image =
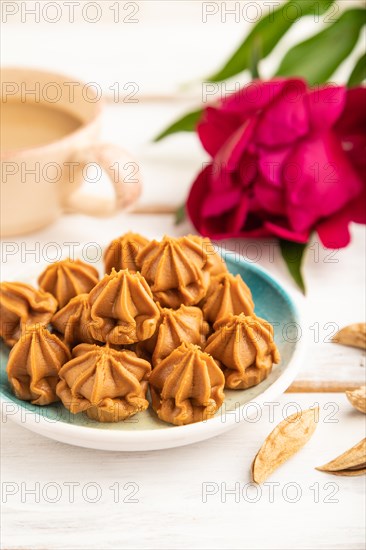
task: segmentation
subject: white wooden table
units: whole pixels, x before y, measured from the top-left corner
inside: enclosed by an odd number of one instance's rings
[[[359,441],[365,433],[364,415],[353,410],[342,392],[365,381],[365,357],[360,351],[327,342],[336,327],[364,320],[365,230],[360,227],[352,227],[353,244],[330,257],[315,241],[304,262],[308,293],[301,306],[304,313],[304,335],[308,343],[306,360],[290,391],[277,399],[274,419],[267,408],[256,423],[243,423],[220,437],[187,447],[148,453],[108,453],[72,447],[46,439],[4,419],[1,424],[2,516],[1,547],[5,550],[46,550],[169,549],[363,549],[365,532],[365,479],[335,477],[313,470]],[[196,86],[188,93],[176,93],[178,85],[213,71],[236,45],[249,25],[229,18],[223,26],[217,17],[203,25],[200,2],[138,2],[140,9],[139,25],[111,25],[112,12],[97,25],[89,25],[77,18],[74,24],[24,24],[16,17],[3,27],[2,60],[6,64],[44,67],[99,83],[105,92],[114,83],[136,82],[139,87],[138,104],[109,103],[105,111],[103,139],[124,145],[136,156],[146,185],[138,210],[161,213],[122,214],[102,220],[74,216],[64,217],[50,227],[26,237],[12,240],[18,252],[2,261],[2,280],[21,276],[35,259],[29,253],[24,264],[21,254],[51,242],[59,244],[96,242],[103,246],[115,236],[131,229],[151,237],[184,234],[193,229],[187,223],[176,228],[171,211],[185,199],[189,185],[205,157],[194,136],[179,135],[153,146],[151,140],[166,124],[201,101],[202,87]],[[321,419],[314,436],[302,452],[280,468],[260,491],[249,484],[251,461],[267,434],[286,414],[286,405],[295,402],[304,409],[319,402]],[[273,259],[269,254],[269,243],[257,243],[258,262],[296,292],[275,247]],[[285,51],[290,43],[314,31],[311,21],[293,29],[278,51]],[[262,66],[265,77],[273,68],[273,56]],[[94,192],[108,194],[108,184],[104,179]],[[242,251],[253,260],[246,242],[241,242]]]
[[[258,422],[241,424],[222,436],[187,447],[147,453],[119,453],[95,451],[69,446],[46,439],[8,421],[2,424],[2,546],[3,550],[63,549],[103,550],[112,549],[277,549],[343,549],[352,550],[364,548],[364,504],[365,478],[348,478],[336,477],[316,471],[314,467],[323,464],[360,440],[364,432],[364,418],[352,410],[343,394],[284,394],[275,407],[274,423],[270,421],[269,407]],[[320,404],[321,420],[312,439],[302,451],[281,468],[259,489],[250,484],[250,463],[265,437],[286,412],[285,404],[294,402],[305,409],[316,402]]]

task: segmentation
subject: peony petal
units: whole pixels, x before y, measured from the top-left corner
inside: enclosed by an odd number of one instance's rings
[[[277,78],[269,81],[264,81],[256,80],[252,82],[227,98],[222,103],[221,108],[226,113],[232,113],[241,118],[242,122],[249,117],[257,114],[275,100],[278,95],[291,83],[296,86],[307,87],[302,79],[293,79]]]
[[[232,214],[232,216],[228,230],[232,233],[240,232],[245,223],[247,217],[249,206],[248,197],[244,194],[242,194],[239,199],[236,207]]]
[[[197,131],[202,144],[206,150],[213,158],[229,138],[252,114],[257,114],[258,110],[263,109],[280,94],[283,89],[289,86],[288,82],[299,83],[304,84],[299,80],[276,79],[268,82],[255,81],[223,100],[219,106],[215,107],[207,107],[204,112],[202,117],[197,126]]]
[[[349,135],[342,140],[342,146],[344,153],[347,157],[355,170],[356,170],[360,178],[365,182],[366,176],[366,135],[354,134],[356,135]]]
[[[350,213],[351,221],[361,224],[366,224],[366,184],[364,181],[364,187],[362,192],[357,198],[353,200],[347,205],[347,209],[348,209]]]
[[[343,151],[338,139],[330,131],[320,137],[316,136],[310,137],[298,145],[294,152],[286,162],[283,174],[286,187],[286,201],[290,224],[293,229],[300,232],[309,230],[320,219],[329,216],[341,209],[352,199],[362,192],[362,183]]]
[[[210,180],[211,193],[220,194],[224,193],[229,192],[235,187],[236,183],[238,188],[240,187],[240,183],[238,177],[237,171],[228,171],[227,166],[223,163],[219,164],[215,159],[212,164],[212,170]]]
[[[242,156],[245,152],[252,138],[256,124],[256,119],[249,119],[238,128],[223,145],[215,157],[214,162],[220,166],[224,166],[227,171],[232,171],[238,168]]]
[[[311,127],[313,130],[322,131],[329,129],[334,125],[340,116],[344,108],[346,100],[346,88],[341,86],[328,85],[324,88],[312,91],[307,95],[306,99]]]
[[[270,147],[277,147],[280,145],[292,144],[291,143],[307,133],[309,128],[308,115],[308,111],[306,105],[306,84],[302,81],[288,80],[282,90],[260,116],[256,131],[256,143]]]
[[[218,238],[225,238],[225,235],[231,232],[231,228],[233,221],[233,215],[235,211],[235,205],[240,204],[240,191],[233,208],[226,211],[221,210],[219,214],[215,215],[215,209],[217,206],[214,199],[215,195],[210,188],[212,173],[212,166],[211,164],[199,173],[191,188],[186,205],[188,215],[195,228],[203,235],[215,238],[220,235]],[[206,204],[208,203],[212,209],[213,215],[207,215],[210,211]],[[229,207],[228,203],[225,207]]]
[[[265,222],[264,227],[274,236],[291,241],[300,243],[304,243],[308,242],[310,235],[310,231],[298,232],[294,231],[281,225],[271,222]]]
[[[258,176],[258,162],[256,156],[251,154],[246,151],[243,155],[240,161],[238,169],[238,177],[242,188],[244,188],[250,185]]]
[[[265,238],[272,237],[272,233],[266,228],[263,226],[252,229],[246,229],[244,228],[239,234],[238,232],[238,237],[251,238]]]
[[[241,193],[240,189],[233,189],[231,190],[226,190],[225,193],[214,193],[205,197],[204,202],[202,206],[201,215],[204,217],[208,217],[217,216],[226,212],[233,209],[238,203],[240,201]]]
[[[360,178],[364,181],[366,174],[366,135],[365,131],[366,125],[366,88],[359,87],[347,91],[346,104],[342,115],[336,124],[334,129],[339,138],[342,142],[342,146],[346,155],[355,169],[358,173]]]
[[[285,198],[285,189],[282,187],[277,187],[268,183],[264,178],[258,178],[253,187],[254,192],[257,204],[259,209],[269,214],[277,216],[286,216],[287,210]]]
[[[206,196],[209,196],[210,192],[210,178],[212,169],[212,165],[208,165],[198,174],[191,187],[186,205],[187,213],[194,226],[200,233],[204,234],[204,226],[201,211]]]
[[[211,227],[209,224],[206,228],[205,236],[209,236],[211,239],[219,241],[220,240],[235,238],[270,238],[273,236],[266,228],[262,227],[252,230],[243,229],[239,230],[229,231],[226,226],[222,228],[215,223]]]
[[[258,163],[261,174],[269,183],[273,183],[275,186],[279,187],[283,186],[283,177],[282,172],[284,163],[288,156],[291,150],[290,146],[278,149],[258,148]]]
[[[242,122],[239,118],[232,114],[223,112],[222,109],[211,107],[206,108],[200,121],[197,126],[197,131],[201,142],[205,150],[213,157],[214,157],[222,146]]]
[[[347,90],[344,108],[341,116],[337,122],[335,127],[336,131],[342,135],[364,134],[366,123],[366,87],[359,87]]]
[[[319,223],[316,228],[323,245],[329,248],[341,248],[347,246],[350,241],[349,224],[352,222],[364,224],[366,223],[366,186],[365,185],[362,193],[355,199],[351,201],[341,210]]]
[[[348,246],[350,239],[349,225],[350,221],[347,215],[336,213],[318,225],[316,229],[320,239],[323,245],[328,248],[335,249],[342,248]]]

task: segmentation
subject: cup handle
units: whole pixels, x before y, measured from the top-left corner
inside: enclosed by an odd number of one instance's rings
[[[97,144],[79,152],[76,156],[76,160],[77,170],[82,171],[85,166],[90,163],[95,164],[108,175],[114,189],[115,195],[114,200],[107,199],[86,194],[81,188],[65,194],[63,198],[63,207],[65,212],[70,213],[81,213],[93,216],[102,216],[111,215],[120,210],[126,209],[134,204],[137,200],[141,193],[142,186],[140,176],[139,165],[130,156],[126,151],[116,145],[107,143],[105,144]]]

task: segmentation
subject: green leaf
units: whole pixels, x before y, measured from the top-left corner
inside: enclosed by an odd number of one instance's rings
[[[276,74],[282,76],[295,76],[304,77],[312,85],[324,83],[330,78],[338,67],[348,56],[352,51],[356,44],[362,27],[366,22],[366,9],[352,9],[343,13],[336,22],[324,29],[324,30],[290,49],[283,59],[278,69]]]
[[[348,87],[352,87],[356,86],[360,84],[365,80],[366,80],[366,54],[364,54],[357,62],[349,78],[347,85]]]
[[[169,135],[177,132],[186,131],[195,131],[198,122],[202,114],[203,110],[204,109],[200,109],[189,113],[185,115],[179,119],[154,138],[154,142],[157,142]]]
[[[251,54],[251,61],[249,69],[250,71],[251,77],[253,80],[258,79],[260,79],[259,68],[259,63],[261,56],[261,45],[258,41],[253,44],[253,48]]]
[[[304,295],[305,293],[305,286],[301,270],[304,253],[306,249],[307,243],[298,243],[290,241],[284,240],[280,240],[280,248],[282,256],[293,279],[301,290]]]
[[[186,207],[184,202],[176,211],[175,214],[175,225],[178,225],[182,223],[186,218]]]
[[[255,49],[259,50],[259,57],[258,61],[268,56],[277,44],[296,21],[302,16],[314,14],[319,15],[326,12],[334,2],[336,0],[290,0],[277,9],[272,11],[258,22],[236,51],[220,70],[206,79],[213,82],[225,80],[251,68],[253,56],[252,51]]]

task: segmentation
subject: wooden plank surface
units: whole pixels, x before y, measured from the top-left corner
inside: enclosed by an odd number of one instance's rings
[[[304,381],[300,379],[291,384],[289,388],[286,391],[286,393],[344,393],[345,391],[352,390],[362,385],[365,381],[361,381],[361,384],[352,380],[340,382],[336,381]]]
[[[360,441],[364,435],[364,415],[353,410],[343,394],[285,394],[276,401],[272,419],[268,406],[256,422],[243,422],[230,431],[210,440],[189,446],[164,451],[129,453],[100,452],[61,444],[32,433],[9,421],[2,423],[1,467],[3,494],[2,548],[9,550],[66,550],[152,549],[239,550],[309,550],[361,550],[364,546],[364,499],[365,477],[352,478],[336,477],[317,471],[315,467],[325,463]],[[250,468],[252,460],[267,435],[282,418],[294,412],[294,406],[306,409],[316,403],[320,408],[320,421],[312,438],[302,450],[279,469],[259,489],[250,485]],[[70,498],[70,488],[74,483],[74,498]]]

